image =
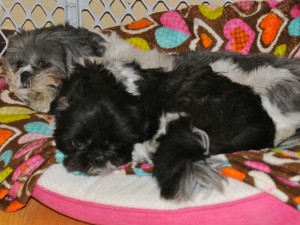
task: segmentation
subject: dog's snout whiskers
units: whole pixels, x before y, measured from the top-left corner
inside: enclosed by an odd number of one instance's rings
[[[104,163],[105,163],[106,160],[104,156],[98,156],[96,157],[92,160],[95,165],[100,165]]]

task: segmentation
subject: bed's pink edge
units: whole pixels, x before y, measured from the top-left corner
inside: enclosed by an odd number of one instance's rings
[[[35,186],[32,196],[36,199],[47,206],[63,214],[88,223],[107,225],[161,225],[200,225],[216,225],[220,224],[225,225],[282,225],[286,224],[291,225],[300,225],[300,212],[271,196],[264,193],[259,194],[239,200],[226,203],[218,204],[207,206],[196,207],[174,210],[159,210],[132,208],[114,206],[82,201],[57,194],[38,185]]]

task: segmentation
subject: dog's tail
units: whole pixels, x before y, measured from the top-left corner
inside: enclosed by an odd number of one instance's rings
[[[186,131],[176,132],[171,132],[162,138],[157,151],[154,156],[154,176],[157,180],[161,190],[161,197],[168,199],[187,200],[193,198],[198,192],[205,191],[215,190],[222,191],[223,187],[222,180],[224,179],[221,174],[216,171],[207,161],[209,154],[209,139],[207,134],[203,130],[197,129],[192,129],[191,132]]]
[[[180,199],[187,200],[192,199],[198,193],[202,191],[206,191],[207,192],[212,190],[216,190],[222,192],[223,190],[223,185],[222,183],[223,177],[204,160],[199,160],[195,162],[188,162],[181,168],[184,172],[181,177],[176,198],[177,199],[182,200]]]

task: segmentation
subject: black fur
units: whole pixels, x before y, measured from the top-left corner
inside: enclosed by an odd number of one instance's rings
[[[166,72],[160,69],[142,69],[136,64],[123,65],[124,68],[128,67],[133,68],[140,78],[133,84],[137,86],[138,93],[129,93],[126,88],[127,82],[118,80],[114,70],[110,71],[111,66],[86,62],[84,66],[77,65],[70,79],[64,85],[60,95],[51,106],[57,117],[57,127],[55,131],[55,136],[58,148],[68,156],[64,163],[69,171],[78,170],[86,172],[92,167],[104,168],[105,163],[92,160],[104,155],[115,167],[131,159],[131,153],[136,143],[148,141],[157,142],[155,154],[150,156],[154,164],[154,175],[161,190],[161,196],[168,199],[190,197],[197,187],[217,188],[220,184],[219,177],[210,169],[205,160],[210,155],[235,152],[239,150],[258,149],[273,146],[275,131],[274,123],[262,107],[260,98],[248,87],[232,82],[227,78],[214,73],[210,66],[188,67],[179,64],[172,72]],[[161,125],[160,118],[168,113],[180,113],[180,116],[167,124],[166,133],[157,133]],[[82,149],[74,148],[74,140],[84,146]],[[205,140],[204,132],[209,138],[209,147]],[[118,146],[110,149],[109,145]]]
[[[93,65],[90,71],[82,66],[77,66],[70,79],[65,81],[60,97],[53,102],[51,106],[51,111],[56,115],[57,123],[57,127],[55,131],[55,135],[57,147],[68,156],[64,162],[67,169],[71,171],[78,170],[90,174],[94,174],[89,169],[96,167],[105,169],[107,160],[115,166],[121,165],[131,160],[132,143],[141,141],[139,130],[139,122],[137,125],[137,120],[140,116],[137,111],[137,100],[123,89],[123,85],[119,83],[104,69],[102,65]],[[86,145],[87,149],[76,149],[74,142],[79,144]],[[103,157],[102,161],[94,160]]]

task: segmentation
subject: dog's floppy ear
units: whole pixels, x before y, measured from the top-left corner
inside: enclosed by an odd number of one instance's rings
[[[51,103],[50,110],[50,114],[54,114],[55,116],[59,117],[61,113],[62,112],[66,110],[70,107],[70,101],[68,97],[66,96],[61,96],[57,98]]]
[[[103,56],[106,49],[104,45],[102,44],[106,42],[104,38],[99,34],[93,31],[91,31],[90,36],[89,34],[91,41],[90,39],[90,44],[94,52],[95,56],[100,57],[102,57]]]

